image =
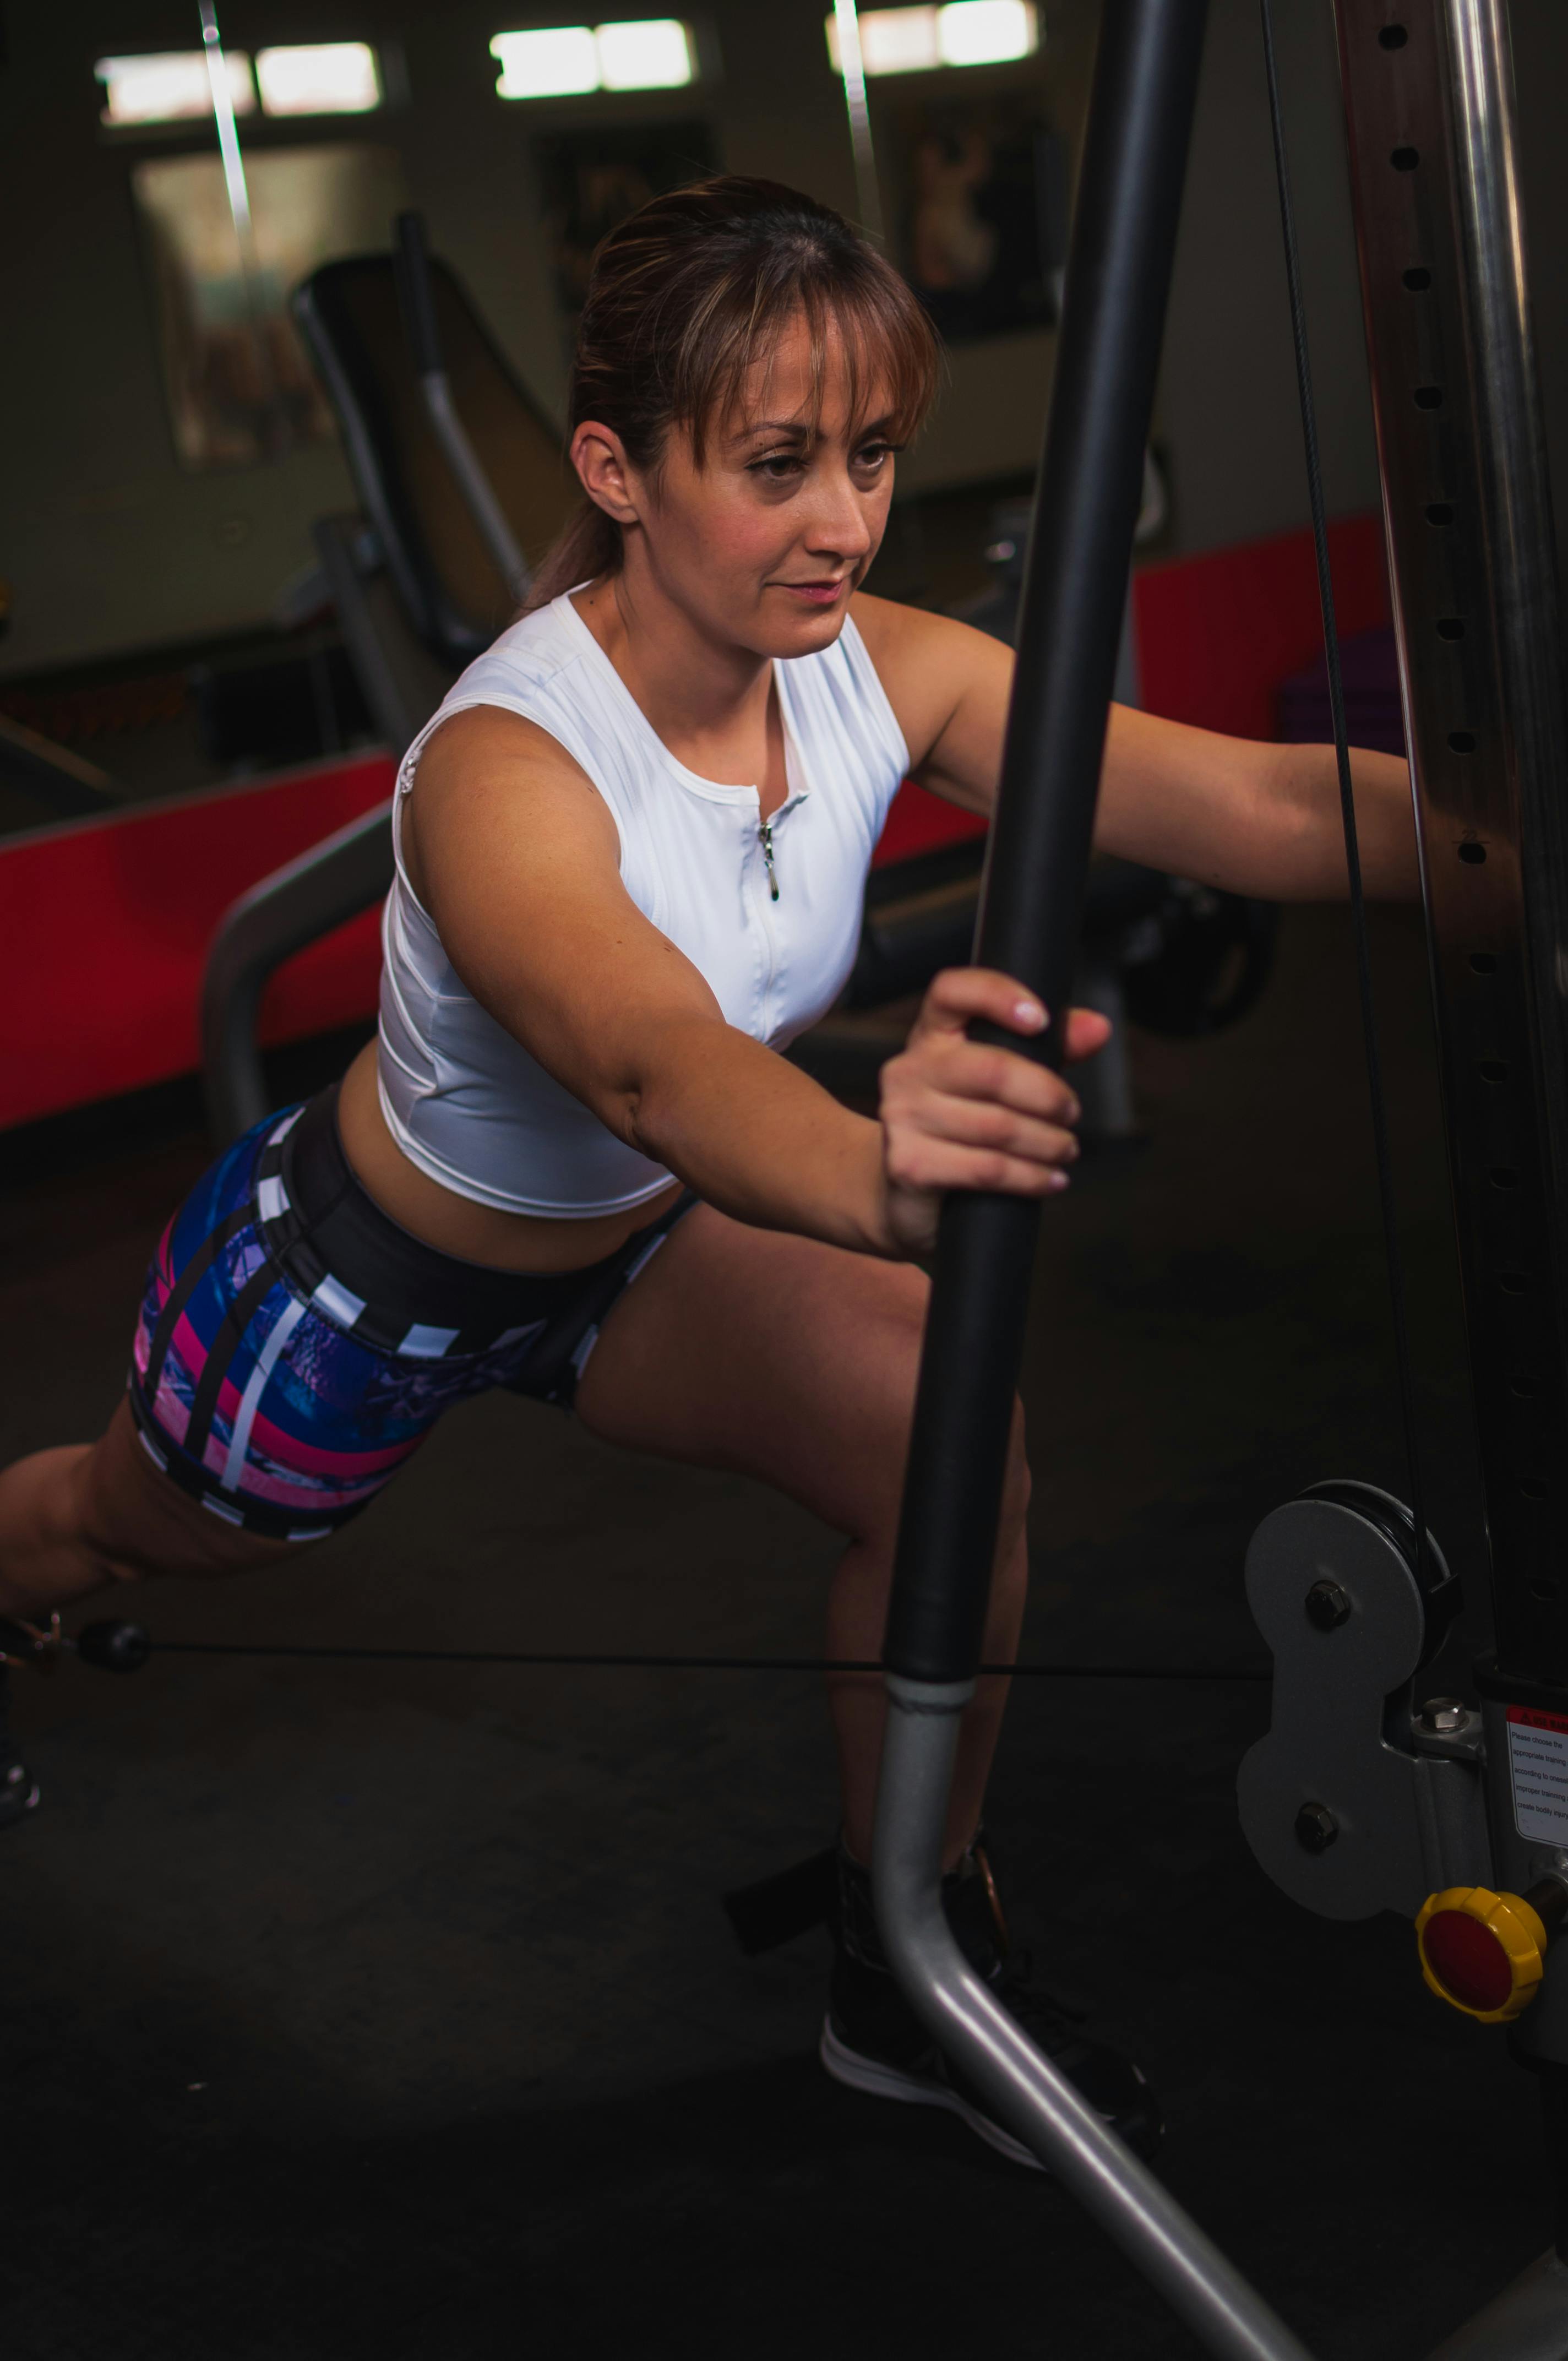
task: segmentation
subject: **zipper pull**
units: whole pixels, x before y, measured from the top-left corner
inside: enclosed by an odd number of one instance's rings
[[[759,834],[763,852],[772,901],[776,904],[780,898],[778,883],[774,864],[774,856],[771,821],[763,820],[759,823]]]

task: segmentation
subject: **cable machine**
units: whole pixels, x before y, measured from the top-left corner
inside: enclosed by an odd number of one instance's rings
[[[1365,1482],[1324,1482],[1265,1519],[1247,1553],[1247,1596],[1275,1660],[1272,1727],[1240,1768],[1241,1824],[1261,1865],[1293,1899],[1341,1920],[1396,1909],[1416,1922],[1420,1974],[1453,2007],[1509,2029],[1514,2053],[1540,2077],[1558,2211],[1554,2246],[1431,2361],[1568,2361],[1568,1946],[1552,1940],[1568,1916],[1568,1602],[1557,1540],[1568,1466],[1568,734],[1551,505],[1526,279],[1505,0],[1334,0],[1385,513],[1444,1085],[1445,1118],[1487,1523],[1490,1651],[1473,1668],[1481,1708],[1420,1696],[1419,1680],[1459,1610],[1459,1586],[1420,1513]],[[887,1957],[913,2006],[995,2114],[1076,2194],[1210,2351],[1226,2361],[1310,2361],[1302,2345],[1004,2011],[959,1952],[941,1907],[940,1850],[958,1725],[975,1686],[1039,1210],[1034,1202],[959,1192],[943,1209],[884,1653],[889,1709],[872,1876]],[[1059,1063],[1201,52],[1207,0],[1114,0],[1103,13],[1047,442],[1025,570],[1013,695],[975,952],[1037,991],[1052,1023],[1027,1052]],[[1337,671],[1310,394],[1266,1],[1262,6],[1332,677]],[[149,1644],[134,1625],[93,1625],[75,1652],[107,1669],[134,1670]],[[60,1636],[0,1625],[0,1663],[58,1654]],[[1368,1046],[1398,1324],[1403,1328],[1368,996]],[[1400,1344],[1415,1494],[1420,1488],[1407,1345]],[[1354,908],[1360,928],[1353,811],[1346,814]]]
[[[1396,1908],[1415,1919],[1426,1983],[1474,2017],[1512,2025],[1515,2051],[1541,2075],[1559,2210],[1557,2244],[1524,2278],[1440,2349],[1445,2361],[1563,2361],[1568,2355],[1568,1947],[1549,1949],[1568,1911],[1568,1605],[1557,1533],[1568,1465],[1568,819],[1563,805],[1568,745],[1552,517],[1525,270],[1504,0],[1335,0],[1384,503],[1444,1083],[1446,1126],[1487,1518],[1493,1653],[1474,1667],[1481,1711],[1415,1689],[1459,1607],[1459,1587],[1419,1516],[1368,1484],[1324,1483],[1265,1520],[1247,1555],[1248,1598],[1276,1661],[1272,1728],[1241,1767],[1241,1819],[1260,1864],[1298,1901],[1340,1919]],[[890,1706],[872,1872],[887,1954],[913,2006],[998,2115],[1080,2198],[1213,2355],[1300,2358],[1305,2350],[1008,2018],[962,1960],[940,1908],[940,1846],[958,1722],[973,1689],[1038,1211],[1021,1201],[962,1195],[943,1212],[885,1652]],[[1141,459],[1167,299],[1204,20],[1203,0],[1122,0],[1103,15],[1052,407],[1025,577],[1015,681],[975,956],[1029,983],[1057,1016],[1069,992]],[[1276,134],[1332,672],[1336,666],[1306,355],[1277,98]],[[1368,1055],[1386,1181],[1369,996]],[[1055,1023],[1036,1053],[1060,1060]]]

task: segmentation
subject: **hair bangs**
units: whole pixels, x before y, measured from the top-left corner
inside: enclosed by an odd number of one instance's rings
[[[930,410],[938,387],[938,348],[926,314],[904,283],[866,249],[869,270],[826,273],[815,254],[771,253],[762,267],[738,271],[689,314],[671,374],[671,422],[685,427],[696,466],[703,466],[710,439],[766,408],[773,363],[784,338],[802,322],[806,329],[810,390],[802,424],[815,439],[833,379],[843,386],[851,440],[874,422],[899,445],[913,438]]]

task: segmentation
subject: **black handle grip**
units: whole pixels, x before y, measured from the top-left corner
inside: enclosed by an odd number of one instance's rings
[[[406,211],[397,215],[394,225],[396,281],[405,335],[416,373],[422,376],[442,373],[444,367],[435,316],[433,291],[423,218],[417,211]]]

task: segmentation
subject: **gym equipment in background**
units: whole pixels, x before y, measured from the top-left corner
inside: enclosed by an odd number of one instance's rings
[[[1131,862],[1105,858],[1092,862],[1086,885],[1074,998],[1111,1017],[1114,1029],[1106,1049],[1078,1075],[1087,1133],[1100,1138],[1137,1135],[1124,1027],[1126,1019],[1166,1038],[1201,1037],[1239,1020],[1258,1002],[1272,972],[1278,937],[1278,906],[1175,878]],[[1014,500],[993,509],[986,556],[993,577],[989,587],[949,610],[959,619],[1014,647],[1016,642],[1031,504]],[[1134,550],[1158,535],[1168,517],[1168,499],[1158,463],[1146,449]],[[1133,707],[1142,701],[1130,594],[1119,635],[1113,699]]]
[[[571,512],[557,437],[504,359],[455,274],[427,254],[418,217],[400,216],[396,251],[325,264],[294,291],[292,316],[334,409],[363,512],[322,518],[313,532],[321,572],[314,596],[330,600],[367,706],[382,741],[400,757],[461,671],[509,620],[526,579],[525,550],[541,556]],[[267,977],[291,955],[383,897],[393,875],[388,803],[259,882],[225,916],[213,944],[202,994],[203,1058],[214,1131],[226,1140],[266,1113],[267,1089],[256,1039],[256,1016]]]
[[[15,788],[43,805],[53,818],[69,818],[100,814],[123,801],[123,792],[109,774],[44,734],[0,712],[0,787]],[[8,629],[12,609],[11,585],[0,580],[0,636]]]
[[[17,788],[42,803],[52,818],[64,819],[101,815],[124,802],[124,791],[101,767],[12,719],[0,714],[0,785]]]

